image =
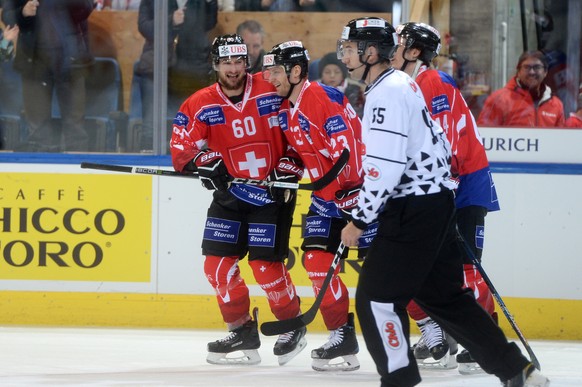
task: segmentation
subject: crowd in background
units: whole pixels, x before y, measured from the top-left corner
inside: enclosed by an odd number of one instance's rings
[[[139,86],[141,121],[132,129],[135,142],[121,151],[152,152],[155,134],[153,127],[154,2],[150,0],[74,0],[63,1],[41,0],[44,6],[39,6],[39,0],[1,0],[3,29],[0,34],[0,81],[4,77],[3,72],[12,73],[5,68],[10,65],[21,76],[23,101],[21,119],[25,121],[17,126],[16,144],[7,145],[6,134],[2,133],[3,147],[21,151],[94,151],[94,139],[87,134],[83,125],[86,109],[85,80],[95,62],[88,38],[88,17],[93,12],[117,10],[138,12],[138,32],[146,39],[141,55],[135,65],[133,74],[123,76],[135,77]],[[168,121],[172,118],[183,100],[189,95],[214,81],[209,59],[211,37],[208,33],[216,26],[218,11],[231,11],[358,12],[391,12],[393,1],[370,0],[357,2],[345,0],[170,0],[168,12]],[[553,84],[548,84],[553,58],[545,54],[535,52],[517,62],[515,74],[503,89],[495,91],[485,100],[478,118],[479,126],[582,127],[582,97],[577,100],[577,110],[565,115],[564,107]],[[360,117],[365,97],[363,84],[350,78],[346,67],[331,53],[319,58],[312,58],[309,79],[333,86],[345,93]],[[261,72],[262,58],[267,47],[263,47],[265,34],[270,34],[256,20],[247,20],[236,28],[249,47],[250,73]],[[7,115],[8,108],[0,106],[0,114]],[[0,130],[6,131],[7,124],[0,120]],[[126,117],[121,125],[128,125]]]

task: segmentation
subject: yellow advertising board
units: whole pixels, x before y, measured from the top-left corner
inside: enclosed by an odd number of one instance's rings
[[[16,173],[1,173],[0,181],[0,279],[9,280],[119,281],[126,282],[149,282],[151,275],[151,239],[152,179],[148,176],[134,176],[130,179],[121,175]]]
[[[311,201],[311,191],[299,190],[297,192],[298,197],[293,219],[293,224],[291,229],[289,247],[289,256],[286,264],[291,274],[293,282],[296,286],[312,286],[303,264],[303,251],[301,250],[302,238],[302,234],[305,223],[305,217],[308,212]],[[347,287],[356,287],[359,272],[363,261],[357,259],[357,251],[351,248],[348,258],[340,263],[340,275]],[[257,284],[254,280],[252,271],[247,263],[246,259],[239,265],[243,277],[248,284]]]

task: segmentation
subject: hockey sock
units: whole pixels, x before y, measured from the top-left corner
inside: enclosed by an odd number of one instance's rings
[[[249,290],[240,274],[237,257],[222,257],[206,255],[204,266],[204,272],[210,284],[215,291],[220,311],[230,330],[242,325],[250,319],[249,309],[250,305]]]
[[[419,321],[424,319],[428,317],[428,316],[420,307],[416,302],[412,301],[410,301],[407,307],[407,311],[411,318],[418,322]]]
[[[248,262],[253,271],[255,279],[259,285],[266,293],[271,310],[278,320],[282,320],[295,317],[300,314],[299,300],[296,294],[296,291],[291,279],[290,275],[283,262],[272,262],[261,260],[253,260]]]
[[[477,268],[473,265],[469,264],[464,264],[464,279],[465,287],[468,287],[473,290],[473,292],[477,301],[490,315],[494,315],[495,306],[493,298],[491,292],[488,287]]]
[[[339,276],[339,272],[341,265],[338,265],[320,306],[320,310],[325,324],[328,330],[334,330],[347,323],[349,307],[349,296],[347,288]],[[304,263],[316,297],[318,295],[329,268],[334,258],[334,254],[329,252],[318,250],[305,251],[305,258]]]

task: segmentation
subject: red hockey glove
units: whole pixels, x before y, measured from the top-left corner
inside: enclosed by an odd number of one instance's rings
[[[344,219],[348,220],[352,219],[351,215],[352,209],[356,206],[358,202],[358,198],[361,187],[361,185],[359,185],[350,189],[336,191],[334,201],[341,214]]]
[[[210,190],[227,190],[229,187],[229,182],[231,178],[225,165],[220,152],[216,152],[211,150],[205,150],[197,154],[193,161],[195,165],[203,186]]]
[[[271,173],[268,178],[269,181],[276,181],[292,183],[297,183],[303,176],[304,168],[300,160],[289,157],[281,157],[278,163]],[[295,191],[287,188],[279,188],[270,186],[269,191],[274,201],[281,203],[286,203],[292,200],[294,192]]]

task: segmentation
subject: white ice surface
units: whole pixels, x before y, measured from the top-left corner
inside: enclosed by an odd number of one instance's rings
[[[352,372],[324,373],[313,371],[311,367],[310,350],[326,342],[327,335],[307,332],[308,347],[286,366],[278,366],[276,357],[271,353],[275,338],[261,336],[262,345],[259,351],[263,362],[256,366],[215,366],[206,363],[206,343],[225,336],[227,332],[190,330],[59,328],[0,327],[0,386],[152,386],[275,387],[298,386],[304,387],[379,386],[379,376],[360,336],[360,370]],[[582,386],[582,342],[542,341],[529,341],[541,364],[543,373],[551,379],[551,387]],[[487,375],[462,376],[455,370],[421,371],[423,380],[420,386],[461,387],[479,387],[500,386],[499,381],[495,377]]]

